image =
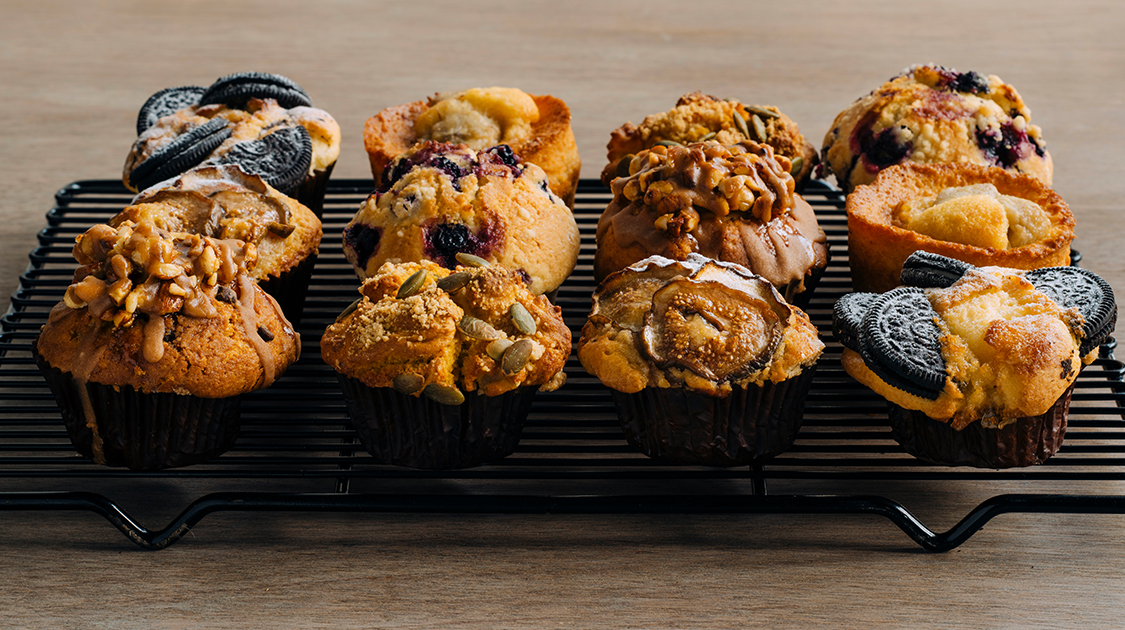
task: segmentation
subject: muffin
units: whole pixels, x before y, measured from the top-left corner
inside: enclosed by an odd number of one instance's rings
[[[322,212],[325,188],[340,151],[340,126],[330,114],[314,107],[307,93],[294,82],[279,75],[249,72],[225,76],[207,88],[189,86],[164,89],[150,97],[138,115],[136,140],[124,166],[123,181],[130,190],[139,191],[162,182],[200,164],[239,164],[248,172],[260,175],[284,194],[295,197],[319,217]]]
[[[159,187],[147,189],[108,223],[114,227],[128,220],[137,223],[150,220],[157,228],[172,232],[185,232],[221,239],[235,239],[254,245],[258,263],[247,273],[280,303],[289,320],[299,323],[322,235],[321,222],[307,207],[277,191],[257,175],[247,175],[236,165],[197,167]]]
[[[97,224],[79,237],[73,251],[79,265],[61,303],[53,309],[34,346],[35,358],[59,405],[66,428],[78,452],[99,464],[151,470],[201,463],[232,447],[239,431],[239,401],[244,393],[269,386],[300,354],[300,339],[275,303],[245,272],[255,261],[254,246],[192,234],[174,234],[156,227],[153,223],[124,221],[115,228]]]
[[[657,146],[638,152],[629,163],[629,174],[612,181],[613,199],[600,218],[596,233],[595,276],[598,280],[654,254],[683,261],[692,253],[739,264],[770,281],[788,301],[805,304],[828,261],[828,243],[810,205],[796,193],[789,158],[775,155],[771,146],[745,141],[725,146],[715,140],[683,146]]]
[[[744,465],[770,458],[791,446],[800,428],[805,400],[823,345],[806,313],[784,301],[771,283],[740,266],[689,254],[683,262],[654,256],[608,276],[595,290],[592,311],[579,339],[577,355],[584,368],[611,389],[626,439],[645,455],[671,463],[714,466]]]
[[[628,166],[633,156],[658,144],[683,145],[709,140],[728,145],[747,140],[767,144],[773,148],[775,154],[789,159],[797,190],[803,189],[819,160],[816,149],[801,133],[796,123],[774,106],[746,105],[734,99],[719,99],[697,91],[680,97],[673,109],[646,117],[639,126],[630,122],[613,131],[607,147],[607,165],[602,171],[601,180],[608,187],[616,177],[628,176]]]
[[[363,444],[378,462],[425,469],[465,468],[497,461],[515,450],[535,392],[556,390],[565,380],[563,368],[570,353],[571,337],[558,309],[544,297],[531,294],[519,273],[463,255],[467,263],[452,272],[431,262],[385,263],[360,288],[361,297],[326,329],[320,345],[324,361],[337,371],[351,419]]]
[[[902,164],[883,170],[872,184],[860,186],[847,198],[849,261],[854,288],[860,291],[883,292],[898,285],[903,262],[918,249],[954,258],[979,266],[1000,266],[1021,269],[1068,265],[1076,220],[1061,197],[1038,179],[999,168],[968,164]]]
[[[876,90],[856,101],[837,116],[823,143],[822,164],[835,176],[840,187],[849,192],[857,186],[871,182],[881,169],[908,161],[922,163],[965,163],[1000,167],[1015,173],[1027,174],[1050,186],[1053,166],[1039,127],[1031,124],[1030,111],[1014,88],[993,75],[985,76],[972,71],[964,73],[934,65],[919,65],[907,69]]]
[[[376,273],[384,263],[428,260],[451,270],[457,265],[457,254],[470,254],[515,270],[536,294],[553,292],[569,275],[577,262],[580,240],[576,222],[569,208],[551,189],[542,168],[522,161],[506,144],[479,151],[466,146],[424,142],[400,155],[384,172],[382,186],[367,199],[343,232],[344,253],[362,279]]]
[[[364,142],[376,184],[386,188],[389,184],[383,172],[394,159],[418,143],[428,141],[466,145],[477,151],[505,143],[524,161],[536,165],[547,174],[551,190],[573,208],[581,164],[571,126],[570,110],[562,100],[550,95],[540,96],[526,94],[518,88],[471,88],[458,92],[437,94],[425,101],[418,101],[384,109],[365,122]]]
[[[845,348],[842,360],[847,373],[888,400],[893,437],[911,454],[934,463],[991,468],[1027,466],[1041,463],[1057,451],[1063,440],[1071,391],[1082,366],[1096,359],[1098,346],[1109,337],[1117,317],[1112,289],[1097,274],[1077,268],[1057,267],[1026,271],[996,267],[976,267],[940,256],[920,252],[908,260],[902,276],[907,285],[882,294],[854,293],[839,299],[834,310],[834,330]]]

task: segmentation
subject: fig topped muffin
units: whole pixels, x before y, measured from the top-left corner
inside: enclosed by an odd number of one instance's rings
[[[384,172],[383,185],[367,199],[343,232],[344,252],[362,278],[374,274],[385,262],[432,261],[450,270],[457,265],[456,254],[469,254],[506,266],[521,275],[535,294],[551,293],[568,277],[576,264],[580,243],[576,222],[568,206],[550,189],[545,173],[536,165],[524,162],[505,144],[478,151],[462,145],[425,142],[402,154]]]
[[[607,165],[602,171],[601,180],[608,187],[616,177],[628,176],[628,164],[635,154],[658,144],[683,145],[709,140],[728,145],[748,140],[770,145],[777,155],[789,158],[797,190],[801,190],[807,182],[819,160],[816,149],[801,133],[796,123],[774,106],[746,105],[734,99],[720,99],[697,91],[681,97],[672,110],[647,116],[639,126],[629,122],[613,131],[607,147]]]
[[[935,163],[950,162],[994,166],[1035,177],[1049,186],[1052,181],[1053,165],[1040,128],[1031,123],[1031,113],[1015,88],[995,76],[955,70],[934,65],[918,65],[907,69],[871,93],[859,99],[837,116],[823,143],[823,163],[846,192],[874,180],[881,169],[904,162]]]
[[[629,163],[629,175],[615,179],[612,184],[613,200],[600,217],[596,234],[595,277],[599,279],[654,254],[683,261],[692,253],[739,264],[772,282],[787,300],[807,303],[811,290],[828,262],[828,241],[810,205],[796,193],[788,158],[776,156],[770,146],[747,141],[725,146],[714,140],[682,146],[655,146],[637,153]]]
[[[364,130],[364,141],[376,185],[388,186],[384,173],[391,161],[418,143],[429,141],[466,145],[478,151],[504,143],[524,161],[537,165],[547,174],[551,190],[569,206],[573,206],[581,164],[571,126],[569,109],[563,101],[553,96],[535,96],[514,88],[490,87],[437,94],[425,101],[418,101],[384,109],[367,120]]]

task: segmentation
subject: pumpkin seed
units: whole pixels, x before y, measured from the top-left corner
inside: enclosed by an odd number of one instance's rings
[[[495,361],[499,362],[502,360],[504,353],[513,343],[512,341],[506,338],[502,338],[492,341],[486,348],[487,354]]]
[[[533,347],[533,342],[529,339],[525,338],[515,342],[504,352],[501,363],[501,368],[504,373],[511,375],[516,374],[526,366],[530,358]]]
[[[464,252],[457,252],[455,256],[457,261],[467,266],[479,268],[489,267],[490,263],[486,260],[478,256]]]
[[[353,302],[340,313],[336,318],[336,322],[340,321],[355,311],[358,306],[362,301],[364,297],[361,297]]]
[[[661,140],[656,142],[653,146],[663,146],[668,147],[679,146],[683,146],[683,144],[679,142],[671,140]]]
[[[630,174],[630,163],[635,156],[632,154],[628,154],[621,158],[618,163],[616,169],[616,177],[628,177]]]
[[[422,394],[440,404],[453,406],[461,404],[465,402],[465,398],[462,392],[455,387],[447,386],[435,383],[431,383],[425,387]]]
[[[766,108],[759,106],[745,106],[745,109],[751,113],[759,116],[765,119],[779,118],[781,115]]]
[[[735,125],[740,133],[745,137],[749,139],[750,137],[750,133],[747,127],[746,121],[739,113],[735,112],[733,116],[733,120]]]
[[[514,302],[509,310],[509,314],[517,329],[524,335],[534,335],[537,329],[536,323],[534,318],[526,308],[520,302]]]
[[[790,172],[792,176],[796,177],[801,171],[803,167],[804,163],[803,157],[796,157],[792,159],[791,165],[792,164]]]
[[[449,293],[453,293],[464,287],[472,277],[472,274],[468,272],[456,272],[439,280],[437,283],[438,288]]]
[[[765,142],[767,138],[766,126],[760,117],[754,115],[750,118],[753,125],[753,131],[757,137],[756,139],[761,142]]]
[[[486,322],[470,315],[465,314],[457,325],[458,330],[467,336],[474,339],[489,340],[495,340],[503,335],[492,326]]]
[[[699,142],[704,142],[712,139],[716,137],[717,133],[713,131],[709,133],[700,138]]]
[[[422,390],[426,382],[423,377],[414,373],[403,373],[396,376],[393,380],[393,386],[396,391],[406,395],[412,395]]]
[[[422,287],[428,278],[428,274],[426,270],[422,269],[417,271],[407,278],[400,287],[396,295],[396,299],[405,299],[417,293]]]

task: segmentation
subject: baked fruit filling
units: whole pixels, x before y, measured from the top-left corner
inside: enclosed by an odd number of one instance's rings
[[[905,200],[892,214],[891,221],[893,225],[943,241],[999,250],[1005,250],[1020,247],[1041,241],[1047,237],[1051,229],[1050,219],[1041,207],[1033,201],[999,193],[994,185],[986,183],[947,188],[933,196]]]

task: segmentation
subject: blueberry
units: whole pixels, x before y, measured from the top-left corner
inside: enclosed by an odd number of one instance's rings
[[[978,73],[973,71],[957,74],[950,84],[950,88],[958,92],[976,94],[986,94],[989,90],[989,85],[987,79]]]
[[[456,254],[463,252],[487,258],[500,238],[502,229],[492,224],[485,224],[475,235],[465,224],[455,223],[442,223],[423,227],[423,252],[425,256],[451,270],[457,266]]]
[[[509,146],[505,144],[501,144],[487,150],[485,153],[496,156],[504,164],[511,167],[517,167],[520,165],[520,161]]]
[[[373,228],[361,223],[356,223],[344,229],[343,236],[343,245],[355,254],[355,265],[365,267],[367,262],[379,247],[380,233],[377,228]]]
[[[977,129],[976,134],[977,143],[985,157],[995,164],[1007,168],[1011,168],[1031,151],[1039,153],[1042,149],[1030,141],[1025,131],[1016,129],[1011,122],[1001,125],[999,131],[992,129]]]
[[[876,134],[872,134],[870,128],[859,138],[860,148],[868,164],[880,169],[902,162],[912,152],[912,142],[902,142],[898,141],[898,128],[890,127]]]

